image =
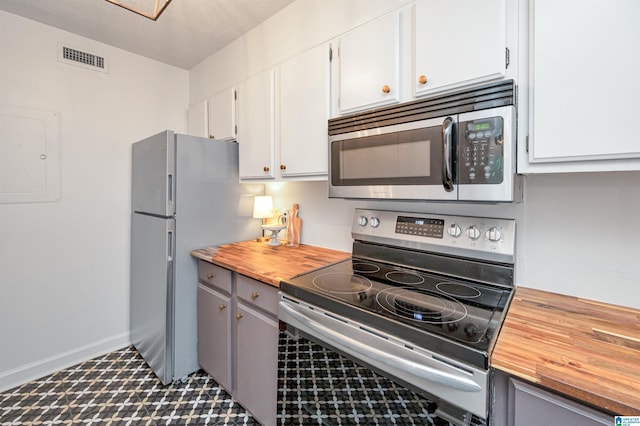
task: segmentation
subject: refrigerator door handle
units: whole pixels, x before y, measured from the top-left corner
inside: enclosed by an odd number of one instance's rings
[[[168,262],[173,260],[173,231],[168,229],[167,234],[167,258]]]
[[[173,197],[174,192],[173,187],[173,173],[168,173],[167,178],[167,189],[168,193],[167,196],[168,204],[171,205],[174,203]]]

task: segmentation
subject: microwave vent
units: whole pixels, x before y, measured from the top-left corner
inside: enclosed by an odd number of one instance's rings
[[[328,123],[328,132],[329,136],[422,120],[456,114],[516,104],[516,95],[515,84],[513,80],[505,80],[483,85],[460,89],[450,93],[433,95],[417,100],[404,103],[351,114],[330,119]]]
[[[58,61],[64,63],[102,72],[108,72],[106,57],[93,53],[92,53],[61,44],[58,50]]]

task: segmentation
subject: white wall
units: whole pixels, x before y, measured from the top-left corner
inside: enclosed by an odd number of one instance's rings
[[[129,344],[129,262],[130,146],[133,141],[168,128],[186,132],[186,107],[188,103],[188,73],[184,71],[0,11],[0,103],[58,112],[60,117],[61,165],[61,199],[58,203],[0,204],[0,390],[87,358]],[[111,73],[105,74],[57,62],[58,41],[90,52],[95,51],[108,57]]]
[[[518,231],[517,240],[516,282],[520,285],[640,308],[640,270],[636,259],[639,255],[640,225],[635,217],[640,209],[640,172],[526,176],[524,203],[501,205],[487,205],[436,203],[359,202],[327,199],[326,182],[295,182],[267,185],[267,192],[274,195],[274,202],[278,208],[289,208],[294,201],[300,204],[300,216],[303,220],[302,242],[332,248],[349,251],[351,246],[350,227],[354,207],[361,206],[409,211],[516,218]],[[407,3],[403,1],[367,0],[299,0],[269,20],[197,66],[190,73],[190,102],[196,102],[320,43],[330,40],[348,29]]]

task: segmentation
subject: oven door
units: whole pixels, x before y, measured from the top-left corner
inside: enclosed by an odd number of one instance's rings
[[[368,328],[332,313],[327,312],[285,295],[281,294],[279,306],[279,319],[323,347],[334,349],[363,366],[371,367],[375,371],[402,385],[434,398],[428,400],[432,407],[430,414],[446,419],[454,424],[467,425],[471,424],[478,425],[485,424],[488,414],[488,371],[463,364],[409,344],[385,333]],[[289,354],[278,360],[281,367],[304,365],[305,369],[286,372],[280,375],[280,388],[287,389],[286,382],[297,383],[311,382],[321,383],[340,373],[329,373],[329,377],[315,377],[320,375],[317,369],[312,369],[313,378],[295,377],[310,368],[304,360],[293,360]],[[318,401],[314,401],[311,408],[305,411],[315,411],[318,407]],[[286,396],[280,395],[278,400],[289,400]],[[334,363],[338,369],[343,368],[340,363]],[[287,409],[280,408],[281,416]],[[337,393],[344,393],[345,389],[339,389]],[[304,411],[306,407],[297,407]],[[348,388],[354,388],[352,383]],[[335,389],[333,395],[337,394]]]
[[[423,200],[457,200],[458,192],[455,184],[456,156],[456,129],[457,115],[447,117],[417,121],[378,128],[329,136],[329,197],[336,198],[387,199],[406,200],[416,199]]]

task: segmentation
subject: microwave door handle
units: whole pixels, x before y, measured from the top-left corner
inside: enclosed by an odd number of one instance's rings
[[[444,121],[442,125],[443,156],[442,181],[445,191],[450,192],[454,189],[452,166],[452,140],[454,120],[450,117],[447,117]]]

